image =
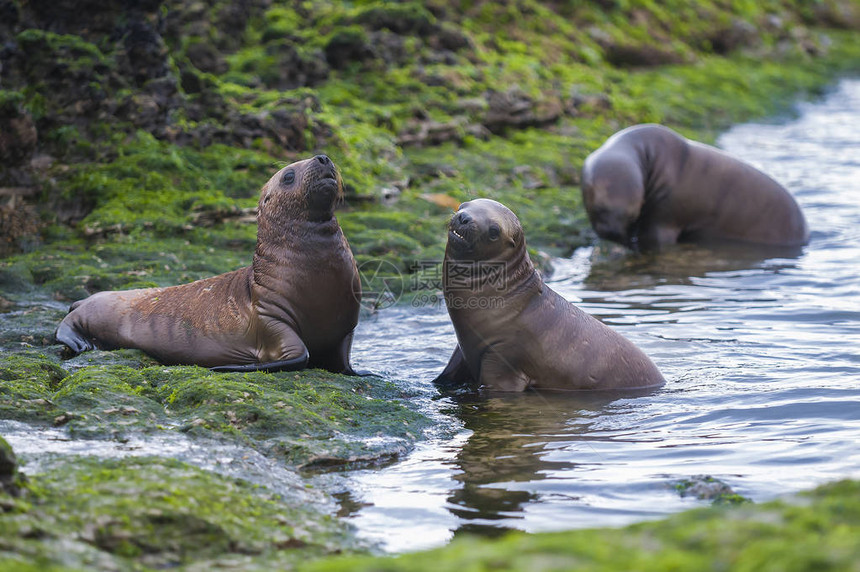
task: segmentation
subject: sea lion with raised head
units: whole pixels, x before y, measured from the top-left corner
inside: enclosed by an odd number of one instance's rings
[[[776,246],[801,246],[809,240],[809,230],[804,216],[795,200],[785,188],[769,176],[748,164],[714,147],[686,139],[670,129],[657,124],[644,124],[627,128],[613,135],[602,146],[587,157],[582,170],[582,194],[589,218],[597,235],[641,251],[679,242],[739,241]]]
[[[664,378],[650,359],[632,343],[546,286],[529,258],[523,230],[515,214],[502,204],[488,199],[477,199],[462,204],[449,223],[448,240],[443,267],[443,290],[458,344],[447,366],[435,381],[441,384],[477,384],[493,391],[517,392],[527,390],[598,390],[643,388],[663,385]]]
[[[319,155],[282,168],[264,185],[259,199],[257,243],[252,265],[221,275],[178,286],[120,291],[99,292],[74,304],[57,329],[56,338],[76,353],[93,349],[137,348],[166,364],[199,365],[221,371],[275,371],[319,367],[335,372],[354,373],[349,363],[352,338],[359,314],[361,284],[353,255],[334,215],[334,206],[342,195],[342,181],[337,168],[326,155]]]

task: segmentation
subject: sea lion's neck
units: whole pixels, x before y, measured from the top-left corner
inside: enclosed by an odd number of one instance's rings
[[[688,153],[686,140],[679,135],[666,128],[648,130],[647,136],[641,136],[636,138],[633,144],[638,158],[644,186],[644,203],[653,206],[666,200],[671,193],[677,177],[677,168],[685,162]]]
[[[298,219],[294,219],[277,226],[261,222],[258,228],[258,235],[254,258],[254,268],[258,267],[262,264],[280,266],[286,266],[305,263],[313,263],[314,259],[319,259],[318,253],[333,252],[344,239],[336,218],[332,216],[329,220],[321,222]]]
[[[470,296],[487,296],[502,295],[506,297],[523,295],[541,291],[542,281],[532,262],[524,245],[521,245],[509,257],[486,260],[463,260],[446,256],[444,272],[446,294]]]

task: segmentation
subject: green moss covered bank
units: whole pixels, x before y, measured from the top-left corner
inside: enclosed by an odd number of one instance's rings
[[[455,540],[446,548],[392,558],[356,558],[324,561],[300,568],[309,571],[411,571],[463,570],[476,571],[502,570],[509,571],[629,570],[678,571],[756,570],[788,571],[793,570],[854,570],[860,557],[860,547],[856,540],[860,531],[860,482],[844,481],[822,487],[792,499],[753,506],[702,509],[686,512],[658,522],[644,523],[620,529],[601,529],[539,534],[513,534],[496,541],[467,538]]]
[[[178,283],[246,265],[254,242],[253,212],[258,190],[279,165],[320,151],[331,155],[342,170],[348,196],[338,216],[359,261],[382,257],[407,273],[415,260],[437,260],[442,254],[450,205],[477,196],[491,196],[511,206],[524,222],[531,246],[563,253],[591,239],[577,189],[583,159],[614,131],[636,122],[663,122],[694,138],[709,140],[730,123],[787,110],[791,101],[819,93],[836,74],[858,71],[860,8],[856,0],[681,1],[567,2],[380,2],[231,3],[214,0],[205,5],[181,0],[77,5],[66,1],[50,7],[10,0],[0,32],[4,44],[0,106],[4,159],[0,177],[14,211],[5,211],[1,253],[31,252],[4,260],[0,272],[6,284],[38,286],[63,301],[102,289]]]
[[[63,361],[52,334],[70,302],[100,290],[178,284],[248,265],[255,243],[254,209],[259,188],[280,165],[321,151],[331,155],[342,171],[347,195],[338,217],[359,262],[384,258],[405,274],[442,255],[450,206],[478,195],[499,199],[518,212],[533,248],[563,254],[592,239],[579,197],[579,171],[584,158],[614,131],[636,122],[659,121],[706,142],[732,123],[787,111],[793,100],[819,95],[836,76],[860,71],[860,1],[838,0],[540,2],[536,0],[395,2],[119,0],[0,0],[0,378],[0,421],[60,431],[71,438],[114,442],[174,436],[252,449],[308,487],[313,472],[373,466],[398,458],[431,426],[396,380],[337,376],[317,371],[282,374],[217,374],[195,367],[163,367],[136,351],[94,352]],[[0,569],[293,568],[333,552],[367,552],[330,509],[164,456],[110,460],[60,454],[29,465],[0,439]],[[513,536],[494,542],[459,539],[446,549],[394,559],[319,562],[312,567],[339,569],[584,569],[841,568],[857,560],[857,484],[844,483],[820,489],[793,503],[701,511],[627,529]]]

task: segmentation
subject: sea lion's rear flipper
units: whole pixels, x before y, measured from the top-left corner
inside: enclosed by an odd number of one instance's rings
[[[243,364],[218,366],[210,368],[213,372],[246,372],[261,371],[268,372],[291,371],[297,371],[303,369],[307,366],[309,356],[306,352],[305,354],[296,358],[263,363]]]
[[[269,347],[273,346],[278,349],[274,351],[268,350],[264,355],[277,355],[280,359],[269,361],[262,361],[244,364],[228,364],[209,368],[213,371],[220,372],[244,372],[263,371],[267,372],[288,371],[295,371],[307,368],[310,356],[307,348],[299,336],[292,328],[281,322],[269,323],[264,335],[264,340],[268,343]]]
[[[68,319],[64,319],[58,327],[55,333],[55,337],[57,342],[64,344],[76,355],[85,351],[93,350],[95,346],[92,340],[86,337],[68,323]]]
[[[458,343],[446,367],[433,381],[433,383],[444,387],[457,387],[465,385],[475,384],[476,381],[468,367]]]

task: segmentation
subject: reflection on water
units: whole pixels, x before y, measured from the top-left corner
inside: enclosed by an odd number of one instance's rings
[[[696,506],[702,502],[680,497],[670,487],[675,480],[706,473],[726,481],[739,493],[759,501],[842,477],[860,477],[860,293],[860,202],[856,190],[860,167],[860,81],[845,81],[825,101],[800,106],[798,119],[779,124],[748,124],[736,127],[719,139],[720,146],[761,168],[788,187],[805,212],[812,231],[811,244],[799,250],[774,250],[739,244],[712,248],[683,244],[662,253],[635,255],[604,243],[577,251],[571,259],[556,261],[551,287],[627,336],[653,358],[668,380],[666,386],[648,395],[598,396],[537,394],[479,399],[473,397],[439,397],[429,381],[443,368],[456,342],[444,308],[394,308],[360,324],[354,354],[359,366],[382,372],[426,396],[421,406],[449,429],[424,444],[407,460],[380,471],[363,471],[346,478],[353,501],[362,504],[350,517],[362,534],[394,552],[437,545],[464,531],[494,534],[510,529],[536,531],[625,524]]]
[[[590,268],[583,285],[589,289],[614,291],[638,288],[650,288],[662,284],[692,284],[696,279],[706,277],[709,273],[764,269],[779,271],[796,267],[797,260],[803,253],[803,247],[781,247],[734,243],[726,243],[716,246],[706,246],[695,244],[678,244],[665,247],[662,251],[633,254],[620,245],[603,241],[598,247],[587,249],[590,254]],[[549,283],[565,282],[563,278],[554,276]],[[569,268],[571,261],[559,261],[563,269]]]

